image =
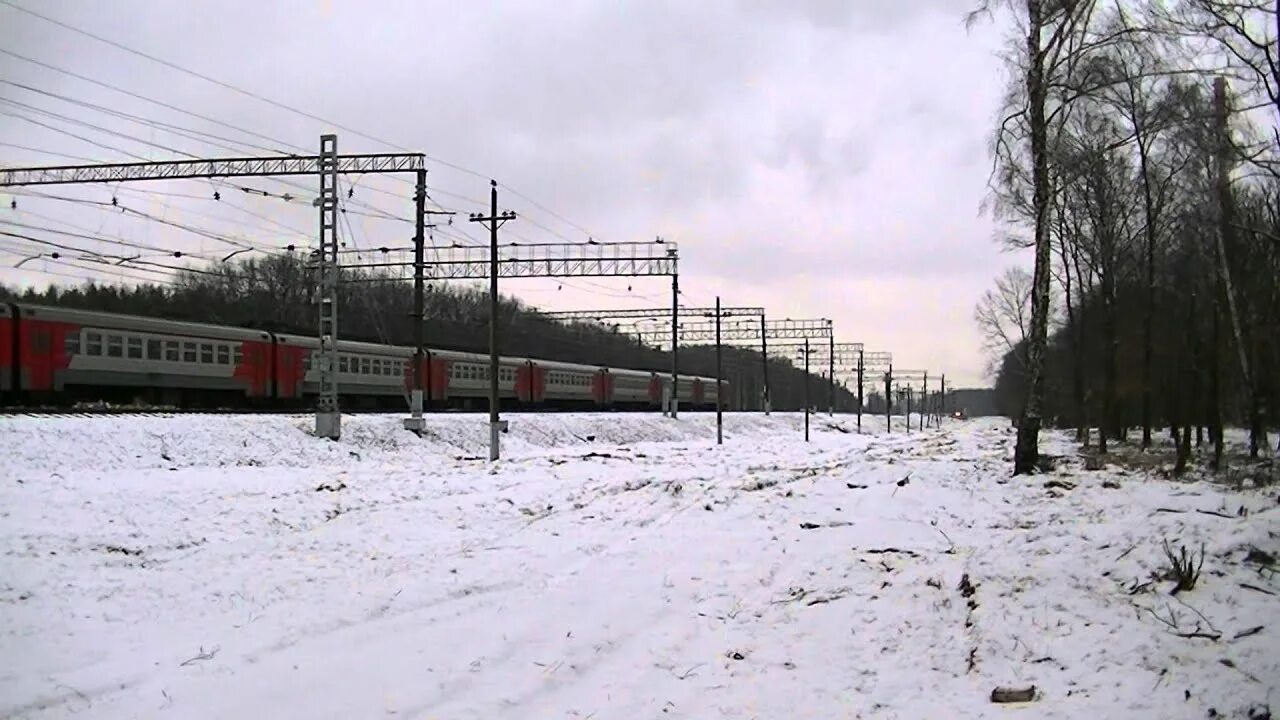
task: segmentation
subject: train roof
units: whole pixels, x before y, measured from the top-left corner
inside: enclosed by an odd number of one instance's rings
[[[270,340],[272,336],[267,331],[201,323],[168,320],[150,317],[14,302],[19,318],[29,318],[122,330],[163,334],[172,334],[232,340]]]

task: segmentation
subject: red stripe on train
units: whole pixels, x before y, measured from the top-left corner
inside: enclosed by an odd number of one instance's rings
[[[527,361],[516,369],[515,389],[518,399],[523,402],[541,402],[545,397],[546,369]]]
[[[304,360],[311,352],[306,348],[277,343],[276,348],[276,370],[277,397],[284,399],[291,399],[301,397],[303,379],[305,374],[304,365]]]
[[[14,326],[11,317],[0,317],[0,377],[10,377],[13,369],[13,358],[12,335]],[[8,389],[8,383],[4,382],[0,384],[0,391]]]
[[[272,355],[272,346],[270,342],[245,340],[241,345],[241,361],[236,366],[233,373],[233,377],[244,381],[248,388],[247,395],[251,397],[267,397],[272,371],[271,359]]]
[[[423,367],[427,368],[429,373],[424,379],[424,392],[430,400],[444,400],[447,396],[450,361],[432,355],[423,359]],[[411,391],[414,385],[413,368],[413,359],[411,358],[404,363],[404,386],[407,391]]]
[[[36,391],[53,390],[55,373],[70,366],[70,358],[65,349],[65,339],[68,334],[80,330],[79,326],[63,322],[27,319],[23,318],[18,325],[18,355],[17,360],[18,378],[16,383],[20,389]]]
[[[613,398],[614,390],[614,378],[605,370],[601,370],[592,375],[592,379],[591,383],[593,400],[597,403],[602,405],[611,403]]]

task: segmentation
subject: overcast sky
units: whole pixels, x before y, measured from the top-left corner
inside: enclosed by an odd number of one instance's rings
[[[103,161],[230,155],[229,151],[82,104],[221,136],[240,156],[288,146],[316,149],[320,133],[338,131],[340,152],[388,151],[375,137],[471,171],[429,162],[432,199],[465,215],[487,196],[488,176],[532,200],[504,193],[501,204],[523,216],[509,226],[511,240],[585,240],[647,240],[659,235],[680,244],[682,300],[688,304],[764,305],[774,318],[832,317],[840,340],[893,352],[896,366],[942,372],[963,385],[983,382],[984,360],[971,309],[1002,268],[1022,260],[999,251],[990,219],[979,213],[990,167],[987,147],[1005,76],[996,57],[1003,29],[997,22],[966,30],[962,19],[972,0],[847,0],[420,2],[403,1],[182,2],[11,0],[40,13],[366,135],[361,137],[139,57],[0,4],[0,48],[265,136],[257,138],[0,53],[0,165],[20,166],[79,162],[50,152]],[[227,185],[186,181],[142,186],[42,189],[66,197],[108,201],[266,246],[309,242],[315,214],[303,203],[247,195]],[[3,211],[13,223],[130,238],[161,248],[216,254],[227,246],[189,232],[86,204],[24,196],[14,214],[5,195]],[[508,282],[504,290],[546,309],[669,305],[666,279],[529,280]],[[410,213],[409,185],[371,177],[355,181],[352,210]],[[14,270],[24,241],[0,242],[0,283],[40,285],[69,278],[29,272],[37,269],[88,275],[90,271],[40,259]],[[364,246],[403,245],[412,234],[409,224],[351,215],[350,239]],[[481,234],[462,223],[436,234],[441,242]],[[299,188],[262,181],[254,187],[303,195]]]

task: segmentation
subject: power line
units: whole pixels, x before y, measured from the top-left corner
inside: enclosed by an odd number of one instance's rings
[[[32,152],[71,159],[85,162],[96,163],[102,162],[99,159],[57,152],[33,147],[24,145],[0,141],[0,146],[9,147]]]
[[[61,272],[38,267],[27,266],[17,270],[0,266],[0,270],[4,270],[20,272],[31,272],[53,276],[64,277],[86,281],[92,283],[101,282],[103,278],[76,273]],[[126,277],[138,282],[175,286],[179,283],[161,279],[135,275],[121,271],[113,273],[123,278]],[[72,261],[63,259],[57,259],[53,261],[96,273],[103,273],[107,272],[94,268],[89,268],[79,265]]]
[[[161,101],[93,78],[28,57],[0,47],[1,53],[55,72],[70,76],[95,85],[199,119],[224,127],[304,152],[309,152],[302,147],[244,128]],[[290,155],[294,154],[277,150],[279,154]],[[17,7],[5,2],[12,7]]]
[[[136,159],[144,161],[148,161],[149,159],[140,155],[88,138],[76,134],[61,128],[38,121],[13,112],[0,111],[0,115],[4,115],[22,120],[71,137],[107,150]]]
[[[195,226],[157,217],[148,213],[134,209],[115,201],[109,202],[52,195],[31,191],[27,193],[33,196],[113,209],[176,228],[210,239],[228,244],[239,248],[255,250],[265,250],[244,242]]]
[[[180,155],[184,155],[194,159],[198,156],[158,143],[140,138],[94,124],[22,102],[8,98],[0,97],[0,102],[7,103],[48,117],[53,118],[108,134],[127,139],[137,143],[150,146]]]
[[[324,123],[343,131],[401,151],[410,151],[403,146],[275,100],[139,50],[16,4],[8,0],[0,0],[2,4],[65,29],[85,36],[134,55],[278,108],[318,122]],[[591,233],[581,226],[548,209],[528,196],[504,185],[506,189],[541,210],[579,230],[590,237]],[[425,158],[433,162],[482,179],[487,179],[486,175],[466,167],[424,154]]]
[[[157,120],[146,118],[61,94],[48,91],[15,81],[0,78],[0,83],[82,107],[87,108],[133,122],[165,131],[219,148],[237,152],[237,148],[208,141],[197,136],[232,143],[240,147],[248,147],[269,153],[279,153],[278,149],[229,138],[199,130],[175,125]]]

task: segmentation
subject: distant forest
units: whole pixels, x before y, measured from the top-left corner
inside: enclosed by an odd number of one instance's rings
[[[290,254],[232,260],[217,266],[180,272],[173,283],[131,285],[87,283],[79,286],[51,286],[40,292],[30,289],[21,294],[0,284],[0,299],[311,335],[316,332],[315,279],[302,256]],[[670,354],[647,346],[628,335],[595,323],[565,323],[549,320],[518,300],[503,297],[499,304],[500,348],[503,354],[607,366],[670,372]],[[339,332],[342,339],[412,346],[412,285],[344,270],[339,292]],[[488,293],[472,288],[434,282],[426,296],[426,345],[431,348],[487,352]],[[727,408],[759,409],[764,372],[758,351],[728,346],[723,348],[724,379],[731,384]],[[804,372],[771,351],[769,370],[774,409],[799,410],[804,403]],[[680,373],[715,377],[714,346],[681,347]],[[813,407],[825,409],[830,401],[828,384],[815,367],[809,382]],[[856,409],[856,389],[836,386],[837,409]]]

